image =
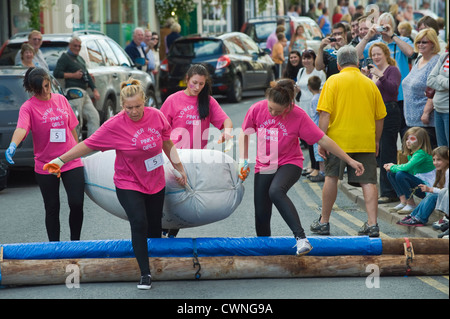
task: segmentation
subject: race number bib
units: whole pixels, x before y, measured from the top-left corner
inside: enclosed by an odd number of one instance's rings
[[[66,129],[51,129],[50,132],[50,142],[61,143],[66,142]]]
[[[164,163],[162,152],[154,157],[146,160],[145,163],[146,168],[147,172],[150,172],[163,165]]]

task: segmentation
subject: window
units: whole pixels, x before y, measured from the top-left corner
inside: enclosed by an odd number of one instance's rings
[[[103,50],[104,54],[105,62],[107,66],[118,66],[119,64],[119,62],[114,52],[108,44],[104,39],[99,39],[98,42],[101,49]]]
[[[90,40],[86,42],[86,46],[88,55],[88,58],[90,62],[90,67],[94,67],[105,66],[101,52],[97,44],[94,40]]]
[[[249,38],[245,36],[241,36],[240,39],[242,42],[244,46],[244,47],[249,54],[258,54],[259,52],[259,47]]]
[[[118,44],[113,41],[109,39],[107,40],[106,40],[111,48],[114,52],[118,60],[119,65],[123,66],[123,65],[127,66],[131,66],[132,64],[131,60],[128,57],[124,51]]]

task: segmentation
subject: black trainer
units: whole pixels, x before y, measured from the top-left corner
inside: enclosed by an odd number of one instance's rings
[[[379,237],[379,228],[378,224],[377,224],[370,226],[366,221],[363,226],[360,229],[358,233],[358,235],[362,236],[366,235],[370,237]]]
[[[141,276],[141,278],[139,284],[137,286],[138,289],[147,290],[149,290],[150,289],[152,284],[151,275],[149,274],[150,275],[145,275]]]

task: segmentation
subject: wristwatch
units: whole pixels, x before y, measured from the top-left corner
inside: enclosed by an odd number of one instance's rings
[[[397,34],[393,33],[390,38],[393,39],[395,35],[396,37],[397,35]]]

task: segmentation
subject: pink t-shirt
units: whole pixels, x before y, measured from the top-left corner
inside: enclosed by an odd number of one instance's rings
[[[115,149],[116,153],[114,181],[115,186],[121,189],[133,190],[148,194],[154,194],[162,190],[165,186],[165,180],[163,164],[164,163],[162,151],[163,141],[169,140],[171,129],[169,124],[163,114],[155,108],[145,107],[143,117],[137,122],[132,121],[123,110],[106,122],[93,134],[83,142],[91,149],[103,151]]]
[[[243,130],[246,135],[257,133],[257,150],[255,172],[272,172],[282,165],[293,164],[302,168],[304,158],[299,143],[299,137],[311,145],[317,142],[325,135],[311,119],[306,112],[296,105],[289,113],[284,116],[273,116],[269,113],[267,100],[263,100],[251,106],[246,115],[242,127]]]
[[[209,128],[211,124],[220,130],[223,129],[223,123],[228,117],[214,98],[210,96],[209,111],[209,116],[200,121],[198,110],[198,101],[196,96],[187,96],[184,91],[178,91],[167,98],[161,108],[161,112],[165,115],[172,128],[171,138],[178,149],[202,149],[206,147],[209,139]]]
[[[78,121],[70,105],[65,97],[59,94],[52,93],[50,101],[42,101],[33,96],[22,105],[19,112],[17,127],[25,129],[27,133],[32,132],[35,161],[35,173],[49,175],[48,171],[43,170],[43,166],[47,163],[71,149],[77,143],[71,131],[78,125]],[[64,165],[61,170],[63,172],[79,167],[83,166],[81,159],[77,159]]]

